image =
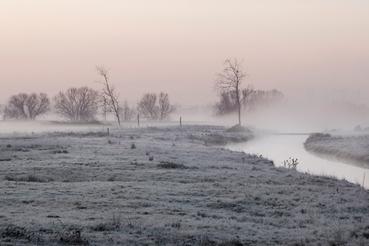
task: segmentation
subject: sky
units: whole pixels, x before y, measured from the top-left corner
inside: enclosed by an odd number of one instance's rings
[[[366,0],[219,0],[32,0],[0,0],[0,102],[4,103],[11,94],[22,92],[46,92],[53,95],[72,86],[90,86],[99,90],[98,76],[95,70],[95,65],[103,65],[109,69],[112,83],[119,89],[121,99],[135,103],[146,92],[167,91],[175,103],[189,105],[213,103],[218,93],[214,90],[214,81],[217,73],[221,70],[224,59],[234,57],[243,61],[243,67],[249,76],[244,84],[252,84],[255,88],[268,89],[276,88],[291,96],[309,98],[313,95],[322,95],[369,103],[369,4]]]

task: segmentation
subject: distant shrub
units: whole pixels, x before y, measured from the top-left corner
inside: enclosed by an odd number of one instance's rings
[[[111,231],[118,230],[120,229],[122,225],[121,217],[122,216],[113,214],[113,215],[109,221],[102,223],[100,223],[92,227],[91,229],[95,231]]]
[[[0,236],[2,238],[6,238],[21,239],[26,240],[30,242],[40,242],[42,241],[41,237],[37,234],[33,232],[28,231],[26,228],[11,224],[7,226],[1,231]]]
[[[219,246],[244,246],[242,245],[244,244],[237,239],[233,239],[235,240],[226,241],[219,243]]]
[[[54,154],[66,154],[70,153],[66,150],[55,150],[51,152]]]
[[[285,168],[292,169],[296,169],[298,164],[299,164],[299,162],[297,158],[293,158],[291,157],[288,159],[283,161],[283,165]]]
[[[64,244],[77,245],[89,245],[89,244],[88,240],[82,237],[81,230],[79,229],[67,229],[69,230],[64,230],[57,235],[58,239],[59,242]]]
[[[39,177],[35,175],[30,175],[15,177],[17,176],[6,175],[5,178],[5,180],[9,181],[22,182],[33,182],[44,183],[53,181],[53,179],[49,178]]]
[[[188,167],[182,164],[178,164],[173,162],[163,161],[162,160],[158,166],[159,168],[170,169],[188,169]]]
[[[112,182],[114,182],[116,180],[116,176],[112,176],[108,178],[107,181]]]
[[[24,227],[20,227],[15,225],[8,225],[1,234],[3,238],[4,237],[18,238],[24,238],[28,237],[28,235],[27,231]]]

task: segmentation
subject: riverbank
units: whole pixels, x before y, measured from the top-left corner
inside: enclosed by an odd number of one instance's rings
[[[348,135],[343,136],[337,135],[326,134],[316,133],[318,134],[313,134],[305,141],[304,145],[307,150],[313,153],[327,157],[335,158],[343,161],[352,163],[361,167],[369,169],[369,135],[354,135],[356,136]]]
[[[247,141],[252,135],[226,132],[224,128],[211,126],[187,126],[182,128],[174,127],[111,130],[109,136],[104,132],[63,133],[35,134],[1,139],[0,186],[0,244],[32,245],[37,244],[144,245],[274,245],[347,243],[356,244],[369,242],[369,193],[356,185],[331,178],[307,175],[283,168],[276,168],[272,162],[253,155],[229,151],[221,147],[228,141]]]

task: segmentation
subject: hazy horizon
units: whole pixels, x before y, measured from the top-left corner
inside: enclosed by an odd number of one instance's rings
[[[121,99],[136,102],[143,93],[149,91],[168,91],[174,103],[187,104],[208,104],[217,100],[214,85],[215,74],[221,69],[223,60],[229,57],[243,59],[244,68],[250,76],[245,83],[261,89],[278,89],[294,97],[329,95],[333,98],[339,98],[368,104],[369,100],[366,95],[369,90],[369,1],[360,0],[294,1],[290,0],[276,1],[259,0],[255,1],[209,1],[174,1],[164,0],[154,1],[50,0],[46,1],[4,0],[0,2],[0,26],[1,34],[0,65],[2,69],[0,102],[4,103],[11,94],[24,91],[46,92],[52,95],[71,86],[87,85],[97,89],[99,85],[94,82],[99,79],[94,68],[101,63],[110,69],[112,81],[120,91]]]

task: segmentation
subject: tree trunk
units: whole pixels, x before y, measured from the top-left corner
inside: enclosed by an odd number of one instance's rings
[[[241,107],[240,94],[239,87],[237,83],[236,90],[236,97],[238,109],[238,124],[241,125]]]
[[[241,124],[241,105],[239,101],[238,106],[238,120],[240,126]]]
[[[119,128],[121,126],[120,115],[119,116],[119,112],[120,111],[116,112],[116,117]]]

